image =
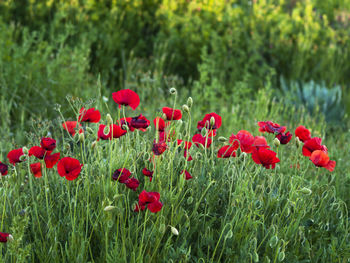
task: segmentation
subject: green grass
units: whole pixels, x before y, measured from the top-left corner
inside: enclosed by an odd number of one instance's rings
[[[94,133],[86,132],[83,143],[69,136],[57,122],[52,124],[51,131],[62,157],[69,156],[79,159],[84,165],[82,173],[77,180],[69,182],[57,174],[56,168],[44,170],[42,178],[34,178],[29,171],[29,163],[36,162],[33,157],[11,169],[9,175],[2,177],[0,191],[1,231],[12,233],[15,242],[0,245],[4,262],[199,262],[346,262],[350,258],[349,239],[349,181],[347,160],[349,153],[345,148],[349,140],[346,135],[325,137],[325,123],[313,121],[309,116],[273,101],[269,88],[258,93],[258,99],[236,105],[234,113],[230,112],[232,104],[217,104],[223,123],[211,147],[205,150],[193,146],[190,151],[195,160],[187,162],[176,143],[168,143],[169,148],[160,156],[155,158],[155,174],[152,183],[140,171],[145,167],[151,167],[149,160],[155,131],[153,126],[144,133],[137,131],[111,141],[99,141],[93,149],[92,145],[96,140],[97,124],[88,124]],[[277,153],[281,161],[274,170],[266,170],[252,161],[250,155],[240,154],[237,158],[225,159],[216,159],[216,152],[223,143],[218,142],[217,136],[228,136],[244,128],[259,136],[257,121],[270,119],[287,126],[292,132],[300,123],[310,128],[314,136],[322,136],[328,148],[331,159],[337,161],[337,168],[331,173],[322,168],[317,168],[304,156],[293,140],[287,145],[273,146],[273,135],[266,135],[268,142]],[[169,129],[176,131],[176,138],[186,139],[193,134],[197,120],[213,110],[207,107],[207,112],[197,111],[201,104],[201,99],[193,96],[194,104],[189,115],[184,113],[182,121],[174,121]],[[133,212],[133,208],[138,199],[138,194],[143,190],[160,192],[163,209],[154,215],[147,210],[139,213]],[[129,169],[140,182],[139,188],[134,192],[123,185],[111,180],[112,172],[123,167]],[[109,103],[110,111],[104,110],[107,105],[100,97],[95,104],[104,114],[110,113],[115,121],[122,114],[113,103]],[[39,124],[26,147],[38,145],[41,137],[47,135],[47,126]],[[139,108],[134,112],[127,109],[126,116],[132,116],[142,113],[151,120],[160,113],[153,110],[143,111],[147,104],[142,100]],[[157,107],[173,106],[175,97],[165,94],[163,105],[157,103]],[[180,171],[186,168],[194,178],[186,181],[180,175]],[[175,107],[179,108],[188,99],[179,93]],[[72,98],[71,103],[75,110],[81,106],[80,100]],[[178,237],[172,233],[171,226],[179,231]],[[103,211],[106,206],[115,206],[111,211]],[[289,167],[300,163],[300,170]],[[64,115],[65,118],[77,119],[74,115]],[[144,93],[136,88],[142,98]],[[100,122],[107,123],[104,116]]]

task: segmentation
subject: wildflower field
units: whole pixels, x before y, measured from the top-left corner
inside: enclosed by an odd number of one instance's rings
[[[24,7],[7,0],[0,4],[0,130],[0,262],[270,262],[350,262],[350,192],[349,157],[350,134],[347,103],[349,86],[348,8],[344,1],[296,1],[253,1],[249,5],[240,1],[220,1],[216,4],[203,1],[106,1],[29,1]],[[281,32],[270,40],[265,34],[274,32],[273,20],[280,21]],[[251,46],[242,47],[238,42],[246,30],[252,30],[244,41]],[[252,17],[241,21],[246,29],[235,24],[242,15]],[[182,28],[188,21],[193,22],[188,28],[192,35]],[[220,32],[230,23],[234,25],[229,32]],[[301,18],[307,26],[300,28],[296,24]],[[265,27],[258,21],[268,17]],[[199,37],[196,23],[202,27]]]

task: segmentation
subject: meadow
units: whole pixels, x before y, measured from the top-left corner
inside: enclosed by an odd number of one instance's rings
[[[57,1],[35,0],[20,6],[16,1],[5,0],[0,3],[0,174],[0,262],[340,262],[350,262],[350,203],[349,148],[349,41],[350,2],[333,0],[321,1],[175,1]]]

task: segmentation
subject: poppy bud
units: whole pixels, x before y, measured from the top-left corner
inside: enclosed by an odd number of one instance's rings
[[[187,200],[187,204],[191,204],[193,202],[193,198],[191,195]]]
[[[159,229],[160,233],[164,233],[166,229],[166,228],[165,224],[160,224]]]
[[[15,241],[14,240],[14,239],[12,235],[11,234],[7,237],[8,241],[9,242]]]
[[[278,138],[275,138],[273,142],[276,147],[279,147],[280,146],[280,142]]]
[[[213,115],[210,119],[210,127],[213,127],[215,124],[215,119]]]
[[[228,233],[227,233],[225,238],[228,239],[232,238],[233,237],[233,233],[232,230],[229,230]]]
[[[170,87],[170,91],[169,89],[170,94],[174,95],[178,93],[177,92],[176,88],[172,87],[171,89]]]
[[[64,148],[68,150],[70,150],[70,144],[67,142],[64,143]]]
[[[199,145],[199,149],[200,148],[203,150],[205,150],[205,148],[203,144],[197,144]]]
[[[176,235],[177,237],[179,234],[178,230],[174,227],[170,226],[172,234]]]
[[[86,127],[86,131],[90,134],[92,135],[96,132],[92,131],[94,130],[89,127]]]
[[[305,187],[301,189],[300,192],[307,195],[311,195],[312,194],[312,190],[308,188]]]
[[[219,142],[223,142],[223,143],[227,141],[227,138],[226,138],[222,136],[221,135],[218,139]]]
[[[191,108],[193,104],[193,100],[192,97],[189,97],[187,101],[187,104],[189,108]]]
[[[122,129],[128,131],[129,129],[128,125],[124,124],[122,125]]]
[[[85,138],[84,133],[80,133],[79,136],[79,141],[83,143],[85,140]]]
[[[205,137],[206,137],[207,133],[207,129],[206,128],[202,128],[201,133],[202,136]]]
[[[107,212],[115,209],[115,206],[107,206],[104,208],[104,212],[105,210]]]
[[[106,136],[108,136],[110,132],[110,126],[105,126],[104,131],[103,129],[103,134]]]
[[[190,112],[189,107],[188,105],[184,104],[182,107],[183,111],[189,113]]]
[[[107,121],[107,125],[109,125],[113,124],[113,120],[110,114],[108,113],[106,116]]]
[[[145,154],[144,152],[143,159],[144,161],[148,161],[150,159],[150,155],[147,151]]]
[[[197,152],[196,155],[196,159],[200,159],[202,156],[203,155],[199,152]]]
[[[94,149],[96,147],[97,143],[97,141],[95,141],[91,144],[91,148]]]
[[[240,159],[243,160],[246,158],[247,154],[248,153],[242,152],[240,155]]]
[[[164,113],[163,113],[161,118],[165,121],[167,120],[167,115]]]
[[[22,149],[24,154],[27,155],[28,155],[28,148],[24,147]]]
[[[26,156],[25,155],[21,155],[19,158],[20,161],[22,162],[26,160]]]
[[[301,144],[301,142],[299,138],[297,137],[296,136],[295,141],[297,148],[299,148]]]

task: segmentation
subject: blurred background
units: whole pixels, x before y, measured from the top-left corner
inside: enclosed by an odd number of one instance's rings
[[[350,0],[201,0],[21,0],[1,0],[0,5],[0,119],[0,127],[4,138],[8,136],[15,137],[17,142],[25,142],[23,131],[29,127],[31,118],[56,118],[55,103],[61,104],[63,113],[69,114],[67,95],[84,98],[103,98],[111,100],[111,92],[128,87],[140,93],[142,110],[151,111],[167,101],[169,87],[176,87],[181,97],[192,96],[196,105],[196,110],[202,114],[214,111],[234,113],[233,105],[239,105],[255,99],[260,90],[267,87],[276,101],[299,108],[312,116],[323,116],[329,126],[343,129],[347,127],[347,115],[350,111]]]

